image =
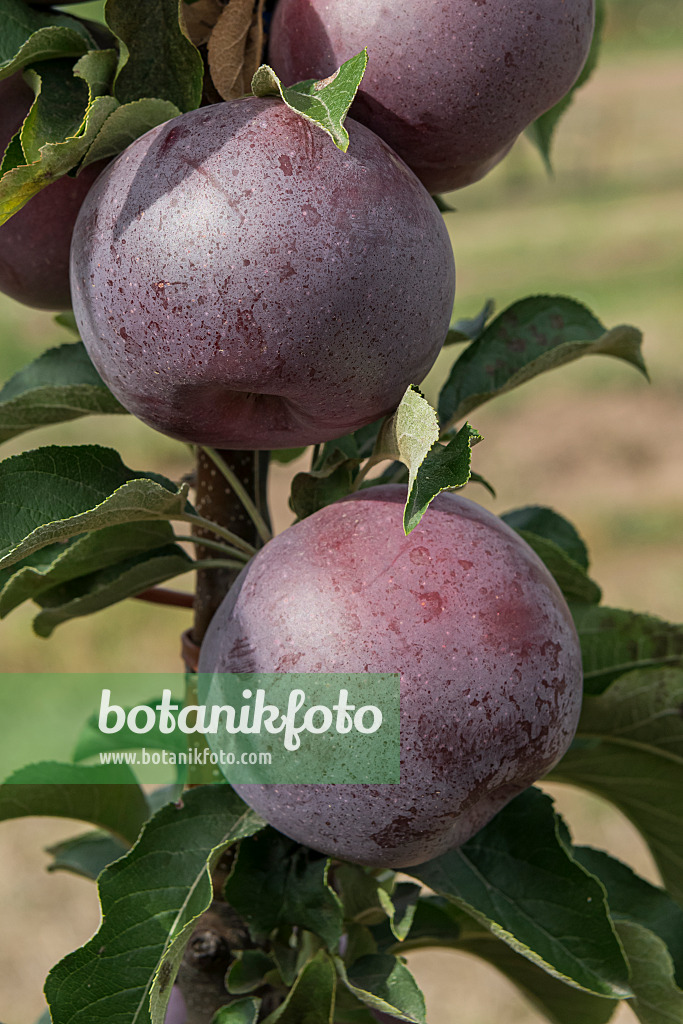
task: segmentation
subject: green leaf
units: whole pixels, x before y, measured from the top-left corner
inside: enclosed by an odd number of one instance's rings
[[[400,960],[389,954],[372,954],[358,958],[347,970],[341,960],[337,960],[337,969],[343,982],[352,994],[365,1005],[374,1010],[390,1014],[399,1020],[425,1024],[425,1010],[424,997],[411,973]]]
[[[235,954],[236,959],[232,962],[225,979],[227,991],[234,995],[241,995],[251,992],[265,983],[266,976],[275,969],[275,962],[271,957],[261,950],[238,950]]]
[[[107,25],[122,43],[113,95],[123,104],[150,97],[168,101],[184,112],[198,108],[201,102],[204,68],[201,56],[184,32],[181,25],[179,0],[147,0],[143,3],[131,3],[127,0],[107,0],[105,9]]]
[[[321,465],[309,472],[302,472],[295,475],[291,485],[290,506],[299,519],[303,519],[324,507],[345,496],[351,492],[355,476],[360,462],[360,458],[348,458],[346,453],[339,447],[325,445],[327,450]]]
[[[84,821],[105,829],[131,843],[136,839],[141,827],[148,817],[147,803],[134,775],[128,766],[97,766],[89,767],[51,762],[44,762],[25,767],[12,774],[0,787],[0,821],[30,816],[47,816],[71,818]]]
[[[264,1020],[264,1024],[333,1024],[336,984],[336,975],[334,965],[329,956],[321,949],[304,967],[284,1002]]]
[[[162,1024],[177,968],[197,917],[210,905],[212,895],[210,871],[218,856],[237,840],[263,827],[260,819],[226,786],[205,786],[186,792],[179,804],[165,805],[147,824],[134,848],[123,858],[108,867],[98,880],[103,919],[95,937],[55,966],[49,975],[44,990],[56,1024],[143,1024]]]
[[[587,847],[574,847],[572,852],[575,859],[600,880],[605,887],[611,916],[614,921],[625,921],[645,926],[665,943],[670,954],[678,983],[683,982],[683,910],[669,895],[666,891],[649,883],[634,873],[629,867],[605,852]]]
[[[63,870],[95,881],[107,866],[125,854],[129,847],[114,837],[102,832],[96,831],[86,833],[53,845],[45,850],[54,858],[46,870],[51,871]]]
[[[567,601],[582,602],[588,604],[598,604],[601,599],[602,593],[599,587],[586,573],[582,566],[571,558],[560,545],[551,540],[524,529],[516,529],[518,534],[532,549],[544,563],[554,578]]]
[[[475,341],[482,333],[488,321],[495,311],[495,300],[489,299],[479,313],[474,318],[461,318],[451,322],[445,342],[445,346]]]
[[[501,518],[513,529],[520,531],[527,531],[551,541],[558,546],[585,571],[589,568],[589,560],[586,546],[573,525],[567,520],[550,508],[542,506],[528,506],[502,514]]]
[[[79,132],[89,100],[89,92],[85,81],[73,74],[73,63],[69,58],[38,63],[26,70],[24,76],[35,92],[35,99],[21,129],[20,137],[26,164],[40,160],[42,146],[52,143],[59,143]]]
[[[301,448],[281,449],[271,451],[270,456],[273,461],[283,464],[287,464],[292,461],[293,461],[306,451],[306,447],[299,447]]]
[[[342,863],[335,866],[334,873],[335,888],[339,891],[343,907],[345,921],[362,925],[372,925],[387,920],[393,937],[401,942],[409,932],[421,887],[412,883],[396,883],[396,875],[392,872],[388,873],[389,878],[379,877],[369,869],[354,864]]]
[[[54,315],[54,322],[63,327],[68,331],[80,339],[80,332],[72,310],[63,311]]]
[[[532,787],[510,802],[488,825],[461,847],[414,868],[404,870],[465,911],[512,948],[559,979],[596,994],[618,999],[630,995],[627,967],[610,921],[602,887],[573,860],[558,836],[559,823],[549,797]]]
[[[591,76],[597,64],[601,45],[605,14],[605,0],[595,0],[595,27],[590,49],[584,66],[577,80],[567,94],[556,104],[542,115],[526,129],[526,133],[529,138],[538,148],[548,171],[552,171],[550,156],[551,142],[558,123],[561,118],[573,101],[576,91],[583,86]]]
[[[57,129],[49,129],[49,125],[56,116],[64,131],[64,124],[59,115],[59,105],[52,102],[52,88],[55,76],[45,63],[33,71],[34,79],[46,77],[46,88],[42,90],[24,125],[29,134],[33,131],[31,150],[36,157],[33,162],[23,163],[5,172],[0,180],[0,224],[5,222],[43,188],[78,166],[104,121],[119,104],[112,96],[102,94],[113,71],[115,56],[113,50],[94,50],[87,53],[73,65],[70,89],[78,89],[75,83],[81,79],[87,84],[87,97],[82,98],[80,122],[75,112],[76,92],[72,92],[68,123],[77,124],[70,135],[54,141],[45,141],[36,153],[36,149],[46,132],[51,136]],[[34,130],[31,129],[33,110],[45,107]],[[59,64],[68,80],[69,75]]]
[[[94,613],[160,584],[193,568],[198,564],[176,544],[132,558],[89,575],[40,593],[36,599],[43,610],[34,618],[33,629],[38,636],[49,637],[57,626],[66,621]]]
[[[502,973],[554,1024],[607,1024],[614,1012],[617,1001],[594,995],[564,983],[515,951],[463,911],[439,897],[422,897],[418,903],[414,921],[407,939],[402,947],[391,947],[393,952],[422,948],[445,947],[481,957]]]
[[[260,1006],[260,1000],[251,998],[247,998],[237,1000],[219,1010],[212,1020],[212,1024],[256,1024]]]
[[[257,96],[279,95],[286,104],[306,119],[324,130],[332,139],[337,147],[344,152],[348,150],[349,136],[343,125],[366,69],[368,59],[367,48],[344,63],[328,78],[321,80],[307,80],[285,88],[272,69],[266,65],[259,66],[252,80],[252,93]]]
[[[88,414],[126,413],[95,371],[82,342],[65,344],[47,351],[31,364],[16,373],[0,391],[0,441],[5,441],[26,431],[55,423],[70,421]]]
[[[225,887],[225,898],[247,922],[254,937],[264,937],[281,925],[296,925],[320,936],[330,949],[335,949],[343,931],[343,917],[341,903],[327,882],[329,863],[325,858],[302,847],[269,828],[249,841],[242,844]]]
[[[466,422],[455,436],[445,446],[436,441],[417,470],[413,481],[409,483],[409,491],[404,512],[404,529],[407,536],[417,526],[432,500],[444,490],[462,487],[469,481],[471,474],[471,448],[483,439],[478,431]]]
[[[641,925],[624,921],[617,923],[617,931],[630,965],[632,985],[636,995],[629,1005],[641,1024],[679,1024],[683,1019],[683,992],[675,983],[671,958],[665,945],[660,938]]]
[[[141,522],[109,527],[40,549],[18,564],[0,572],[0,618],[4,616],[27,599],[37,600],[40,594],[112,566],[117,566],[134,556],[168,547],[174,540],[173,530],[167,522]],[[183,549],[177,548],[174,553]]]
[[[475,408],[494,397],[509,391],[541,373],[590,354],[610,355],[631,364],[647,377],[640,350],[642,336],[638,330],[629,326],[620,326],[608,331],[586,307],[574,300],[561,296],[535,296],[518,301],[506,309],[486,327],[482,335],[465,350],[455,363],[439,397],[439,416],[448,428],[467,416]]]
[[[136,139],[151,129],[181,114],[179,107],[167,100],[152,98],[144,98],[117,106],[107,117],[94,137],[82,162],[81,167],[116,156],[129,146]]]
[[[0,19],[2,26],[0,37],[0,79],[4,79],[30,63],[61,57],[78,57],[95,44],[85,25],[78,20],[57,12],[37,12],[21,0],[0,0]]]
[[[187,750],[187,737],[178,730],[168,733],[162,733],[155,720],[154,727],[143,735],[133,732],[126,723],[117,733],[105,734],[99,730],[99,713],[95,713],[90,716],[78,737],[72,755],[73,762],[79,762],[98,755],[103,752],[139,749],[143,746],[150,749],[164,749],[178,752]],[[161,702],[161,697],[145,701],[146,706],[154,707]],[[125,708],[126,722],[129,708]]]
[[[683,714],[683,670],[663,667],[633,671],[616,679],[601,696],[585,696],[576,739],[569,751],[549,775],[549,779],[583,787],[612,802],[630,819],[646,840],[671,895],[680,902],[683,898]]]
[[[184,513],[187,502],[187,487],[175,489],[173,484],[135,473],[125,466],[116,451],[96,446],[59,447],[51,446],[22,453],[0,463],[0,569],[14,564],[40,548],[68,539],[88,530],[97,530],[127,522],[163,520],[178,517]]]
[[[639,613],[591,605],[572,605],[572,614],[581,643],[585,694],[598,696],[618,677],[636,669],[663,666],[683,667],[683,626],[671,624],[657,618]]]
[[[390,894],[380,887],[378,891],[380,902],[388,915],[391,931],[398,941],[403,941],[409,932],[411,927],[421,889],[419,885],[401,882],[397,884]]]

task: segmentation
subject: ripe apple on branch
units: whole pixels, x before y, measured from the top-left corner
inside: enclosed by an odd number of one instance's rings
[[[97,445],[56,445],[22,452],[0,463],[0,616],[31,598],[38,606],[37,634],[130,597],[194,606],[194,622],[184,635],[186,711],[197,701],[197,673],[392,673],[401,677],[401,780],[398,784],[212,785],[200,769],[149,796],[126,761],[115,781],[84,761],[111,750],[88,722],[70,759],[21,767],[0,788],[0,818],[37,813],[82,818],[98,829],[54,847],[55,865],[98,880],[103,917],[96,936],[53,968],[44,987],[53,1024],[105,1019],[142,1024],[370,1024],[376,1020],[426,1024],[424,1000],[402,954],[417,947],[443,946],[481,955],[513,979],[556,1024],[606,1024],[619,1000],[629,999],[645,1024],[683,1006],[683,928],[679,791],[681,630],[646,616],[602,607],[579,533],[555,512],[535,504],[498,518],[455,491],[483,479],[472,470],[472,448],[482,438],[467,418],[480,405],[545,371],[589,354],[612,355],[646,374],[635,327],[606,328],[583,304],[563,296],[536,295],[453,322],[454,258],[437,194],[479,180],[529,127],[548,161],[548,139],[572,89],[590,73],[597,49],[593,0],[445,0],[393,6],[370,0],[196,0],[106,0],[107,36],[89,30],[74,1],[67,12],[18,0],[0,0],[0,289],[31,305],[72,310],[79,339],[44,353],[0,390],[0,441],[92,413],[131,413],[156,430],[194,446],[197,466],[180,482],[126,466],[116,451]],[[573,845],[569,830],[534,781],[548,776],[592,789],[625,809],[649,842],[670,893],[652,886],[607,854]],[[265,491],[268,459],[284,461],[308,448],[311,463],[292,480],[290,505],[297,521],[273,539]],[[433,409],[418,389],[443,346],[462,346]],[[161,584],[192,569],[198,574],[195,594],[181,600]]]

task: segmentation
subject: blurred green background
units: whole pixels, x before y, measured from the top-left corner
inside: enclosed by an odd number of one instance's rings
[[[652,385],[615,360],[594,357],[547,375],[471,415],[486,440],[474,450],[474,466],[497,487],[497,500],[473,485],[467,495],[499,512],[527,503],[551,504],[575,523],[592,552],[592,574],[603,587],[607,604],[647,611],[680,621],[683,607],[683,402],[681,326],[683,319],[683,175],[681,155],[683,92],[683,4],[675,0],[611,0],[601,66],[561,122],[554,145],[555,175],[549,179],[534,148],[522,138],[508,158],[483,181],[450,197],[457,211],[446,215],[458,267],[457,314],[472,315],[492,296],[499,307],[531,293],[562,292],[587,303],[607,326],[628,322],[643,329]],[[7,1024],[31,1024],[42,1010],[41,984],[51,964],[90,935],[99,921],[94,888],[79,878],[45,875],[43,845],[80,830],[78,826],[50,821],[18,821],[0,826],[0,895],[5,911],[0,938],[0,1019]],[[178,671],[180,632],[190,624],[190,613],[129,600],[111,610],[62,626],[48,642],[31,634],[31,609],[23,606],[0,623],[1,671]],[[409,958],[426,991],[430,1024],[535,1024],[543,1019],[493,970],[457,954],[422,952]],[[95,442],[117,447],[130,466],[178,477],[191,468],[190,451],[126,417],[81,420],[62,428],[37,431],[5,447],[5,455],[42,444]],[[605,847],[654,880],[657,875],[639,838],[619,814],[596,800],[558,788],[554,792],[578,840]],[[50,346],[71,340],[49,314],[28,310],[0,296],[0,381]],[[285,497],[295,465],[273,469],[271,483],[274,520],[280,530],[291,520]],[[433,399],[454,355],[443,354],[425,387]],[[618,1020],[634,1019],[624,1006]]]

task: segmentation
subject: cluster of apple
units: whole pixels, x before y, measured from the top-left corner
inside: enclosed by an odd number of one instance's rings
[[[223,448],[272,449],[312,444],[339,437],[393,411],[408,385],[423,380],[444,342],[454,301],[455,275],[451,243],[431,193],[449,191],[478,180],[506,154],[522,130],[569,91],[587,57],[594,20],[593,0],[431,0],[389,6],[379,0],[278,0],[271,28],[269,61],[284,84],[327,76],[367,45],[370,63],[346,124],[351,141],[347,152],[278,99],[253,97],[202,107],[159,126],[135,141],[93,182],[87,174],[55,183],[42,193],[54,219],[41,214],[38,197],[1,230],[0,287],[29,303],[73,307],[84,343],[101,376],[124,406],[157,430],[184,441]],[[402,488],[375,486],[322,510],[274,539],[249,564],[217,614],[203,645],[200,671],[400,671],[402,678],[402,782],[397,786],[241,787],[243,797],[284,833],[325,852],[366,863],[405,867],[464,841],[562,756],[576,728],[581,688],[581,655],[569,611],[551,576],[529,548],[497,518],[455,494],[443,494],[408,538],[401,529]],[[22,81],[4,83],[2,132],[9,139],[28,102]],[[43,231],[60,243],[40,283],[35,251],[16,240]],[[70,298],[64,285],[64,248],[82,201],[72,242]]]

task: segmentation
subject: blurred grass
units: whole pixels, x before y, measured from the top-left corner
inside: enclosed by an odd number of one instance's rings
[[[593,575],[604,586],[606,603],[646,610],[680,620],[683,603],[681,528],[683,501],[683,369],[679,355],[683,304],[683,255],[680,244],[683,196],[680,165],[683,4],[613,0],[603,65],[577,99],[558,130],[554,152],[555,177],[548,179],[530,142],[522,138],[506,161],[483,181],[450,197],[458,212],[447,215],[458,267],[457,313],[471,315],[492,295],[500,308],[532,292],[563,292],[586,302],[608,326],[629,321],[644,329],[652,386],[615,360],[593,358],[547,375],[471,415],[487,440],[475,450],[475,465],[499,490],[495,501],[473,486],[467,494],[498,511],[524,503],[552,504],[574,521],[593,552]],[[83,881],[62,875],[41,879],[39,845],[79,830],[79,826],[21,821],[1,826],[3,866],[0,883],[6,923],[0,942],[2,976],[14,979],[0,993],[0,1018],[10,1024],[30,1024],[40,1012],[42,979],[53,962],[88,937],[98,922],[93,888]],[[62,626],[51,641],[38,640],[30,631],[31,608],[23,606],[0,624],[2,671],[177,671],[179,664],[179,634],[190,622],[189,612],[127,601],[111,610]],[[410,962],[426,989],[430,1024],[533,1024],[542,1020],[509,985],[483,964],[451,952],[413,954]],[[5,446],[5,454],[48,443],[100,443],[118,447],[128,465],[179,477],[191,467],[191,452],[125,416],[77,421],[62,428],[37,431]],[[657,877],[642,841],[618,812],[591,797],[560,787],[552,789],[578,840],[608,848],[651,878]],[[49,347],[71,339],[47,314],[27,310],[0,296],[0,380]],[[285,494],[295,466],[273,468],[271,486],[275,522],[281,529],[291,520]],[[445,352],[425,386],[433,399],[454,355]],[[619,1019],[634,1019],[625,1007]]]

